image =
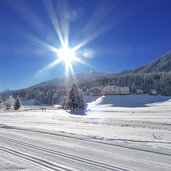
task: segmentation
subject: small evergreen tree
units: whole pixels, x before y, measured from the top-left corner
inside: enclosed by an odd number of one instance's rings
[[[21,107],[20,98],[17,96],[14,103],[14,110],[17,110]]]
[[[69,105],[71,110],[74,111],[78,109],[83,109],[84,107],[84,101],[82,89],[81,91],[76,84],[73,84],[71,87],[69,94],[69,98],[68,103],[69,101],[68,105]]]
[[[69,105],[72,111],[75,111],[77,109],[78,105],[78,99],[79,95],[78,86],[77,88],[76,84],[73,84],[71,87],[69,94],[69,98],[68,102],[69,100]]]

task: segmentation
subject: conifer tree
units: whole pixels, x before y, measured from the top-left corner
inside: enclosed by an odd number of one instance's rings
[[[71,87],[69,94],[68,101],[68,105],[69,105],[71,110],[74,111],[78,109],[83,109],[84,107],[84,95],[82,90],[80,89],[79,88],[76,84],[73,84]]]
[[[20,98],[17,96],[14,103],[14,110],[17,110],[21,107]]]
[[[76,84],[73,84],[71,87],[69,94],[69,105],[72,111],[75,111],[78,107],[79,94],[78,87],[77,88]]]

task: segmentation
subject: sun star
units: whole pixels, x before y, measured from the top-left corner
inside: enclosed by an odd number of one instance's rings
[[[67,48],[63,48],[59,49],[57,53],[60,60],[64,62],[66,66],[67,66],[71,65],[72,61],[76,60],[76,58],[75,51],[72,49],[65,47]]]

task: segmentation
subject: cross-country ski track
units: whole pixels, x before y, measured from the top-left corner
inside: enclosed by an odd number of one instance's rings
[[[0,159],[6,159],[6,165],[0,167],[1,170],[27,170],[31,171],[44,170],[106,170],[120,171],[139,170],[167,170],[169,171],[171,167],[170,161],[171,159],[171,154],[167,151],[160,150],[152,151],[147,148],[140,148],[133,146],[127,145],[124,143],[112,143],[93,139],[82,136],[73,135],[69,135],[65,133],[58,133],[46,131],[40,131],[32,129],[28,129],[4,127],[5,128],[0,128],[0,152],[1,156]]]

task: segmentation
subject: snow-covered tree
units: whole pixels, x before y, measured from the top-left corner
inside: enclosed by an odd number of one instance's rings
[[[72,111],[75,111],[78,107],[79,93],[78,88],[76,84],[73,84],[71,87],[69,94],[69,98],[68,102],[69,100],[69,105]]]
[[[17,96],[14,103],[14,110],[18,110],[21,106],[20,98]]]
[[[68,101],[68,105],[69,105],[71,110],[74,111],[78,109],[83,109],[84,107],[84,99],[82,90],[80,90],[78,86],[75,84],[74,83],[71,87],[69,94]]]
[[[6,100],[5,104],[6,110],[8,110],[12,109],[14,102],[13,96],[11,96]]]

